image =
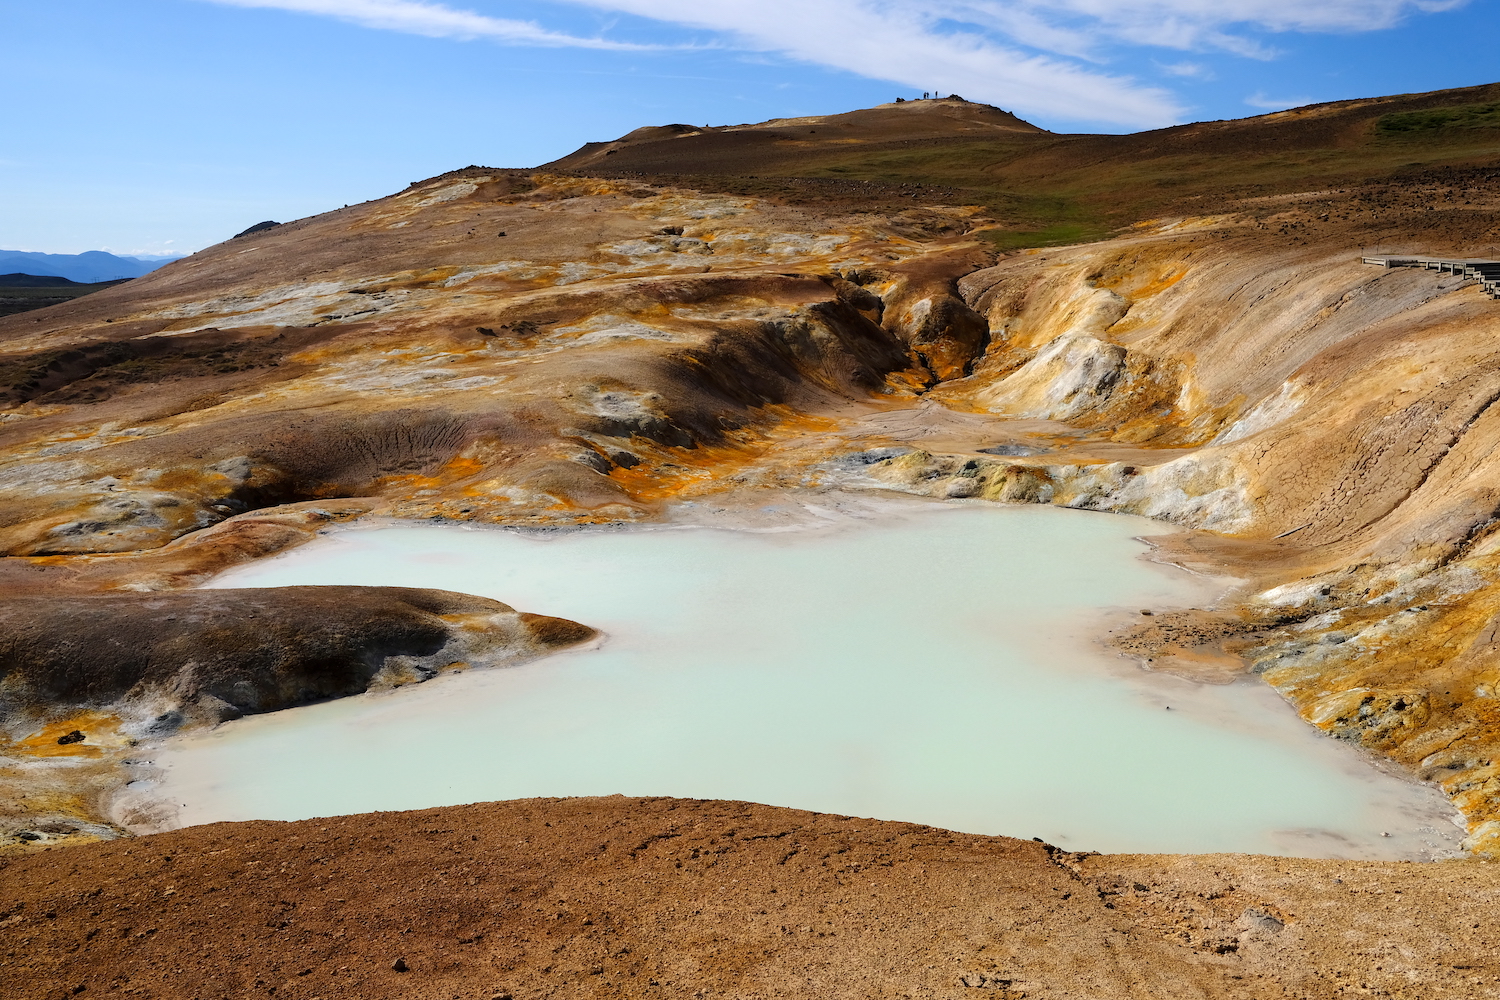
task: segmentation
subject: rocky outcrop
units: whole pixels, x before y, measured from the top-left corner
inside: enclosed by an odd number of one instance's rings
[[[115,838],[129,831],[172,826],[172,809],[154,792],[151,748],[176,731],[321,700],[424,681],[444,671],[518,664],[592,639],[596,631],[575,622],[517,611],[498,601],[447,591],[392,587],[327,586],[169,591],[103,590],[107,586],[183,585],[205,569],[202,560],[177,554],[119,575],[117,566],[47,582],[58,586],[41,594],[35,584],[0,597],[0,728],[5,766],[0,767],[0,846],[10,848]],[[242,524],[209,547],[229,557],[252,558],[259,543],[298,541],[296,511]]]
[[[124,719],[123,731],[136,736],[162,735],[192,721],[209,722],[428,679],[444,669],[512,664],[591,639],[595,630],[570,621],[517,612],[499,601],[446,591],[394,587],[304,586],[271,588],[194,590],[178,592],[16,596],[0,599],[0,714],[12,728],[25,716],[46,718],[105,708]]]
[[[926,372],[928,387],[967,375],[988,344],[990,333],[985,318],[973,310],[959,294],[952,274],[964,270],[964,260],[936,254],[921,264],[893,272],[867,269],[850,271],[847,276],[868,290],[879,291],[881,324],[909,349],[915,368]]]

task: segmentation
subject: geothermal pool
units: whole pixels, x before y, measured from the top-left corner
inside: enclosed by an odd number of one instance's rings
[[[157,755],[165,795],[185,824],[258,818],[285,819],[524,797],[612,794],[736,799],[1045,840],[1068,848],[1121,852],[1248,852],[1333,857],[1434,857],[1451,853],[1461,835],[1439,793],[1379,771],[1353,748],[1318,735],[1259,680],[1216,688],[1145,672],[1097,646],[1104,612],[1204,601],[1205,582],[1144,561],[1138,536],[1164,530],[1142,519],[1041,507],[923,504],[871,517],[806,508],[791,530],[721,530],[703,525],[540,534],[455,526],[409,525],[342,529],[287,555],[228,572],[211,585],[374,584],[445,588],[494,597],[523,610],[579,620],[607,633],[601,644],[509,669],[468,670],[414,686],[234,721],[212,732],[174,739]]]

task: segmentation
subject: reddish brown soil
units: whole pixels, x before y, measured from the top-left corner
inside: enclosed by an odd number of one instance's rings
[[[612,798],[507,802],[286,823],[222,824],[0,860],[0,993],[6,997],[281,998],[710,997],[954,997],[1103,998],[1478,997],[1500,988],[1500,965],[1491,931],[1500,890],[1500,867],[1477,862],[1413,865],[1227,856],[1075,856],[1032,842],[738,803]]]

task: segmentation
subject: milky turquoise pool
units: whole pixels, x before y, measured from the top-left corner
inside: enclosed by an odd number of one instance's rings
[[[1144,561],[1138,535],[1164,530],[1151,521],[1078,511],[966,504],[906,507],[882,517],[831,517],[824,527],[761,532],[688,527],[531,534],[453,526],[413,525],[341,530],[284,556],[226,573],[211,585],[376,584],[446,588],[494,597],[523,610],[575,619],[605,631],[603,643],[515,668],[465,671],[416,686],[235,721],[207,734],[175,740],[156,758],[182,822],[295,818],[535,796],[621,794],[736,799],[1045,840],[1074,849],[1144,852],[1253,852],[1335,857],[1419,857],[1451,850],[1460,835],[1437,792],[1378,771],[1353,748],[1320,736],[1257,680],[1216,688],[1146,673],[1095,644],[1103,612],[1202,602],[1205,583]]]

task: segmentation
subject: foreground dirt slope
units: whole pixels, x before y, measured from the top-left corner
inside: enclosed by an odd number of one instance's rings
[[[1472,998],[1500,991],[1500,957],[1491,934],[1500,891],[1500,867],[1477,862],[1428,864],[1325,862],[1245,856],[1069,856],[1039,843],[739,803],[612,798],[522,801],[283,823],[222,824],[0,861],[0,989],[6,997],[283,998],[799,997],[807,998],[935,997],[1118,998]]]

